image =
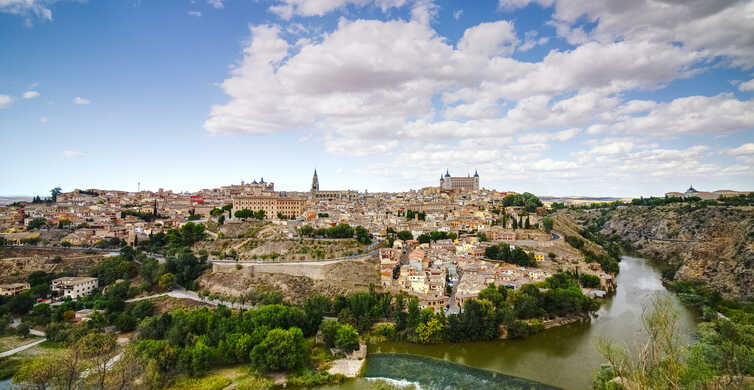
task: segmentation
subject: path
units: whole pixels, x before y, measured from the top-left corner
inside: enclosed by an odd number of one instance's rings
[[[31,343],[10,350],[5,352],[0,353],[0,358],[2,358],[10,356],[28,349],[33,347],[46,341],[48,340],[44,337],[43,339],[35,341]]]
[[[125,302],[129,303],[156,298],[158,297],[167,296],[180,299],[187,299],[215,306],[222,304],[231,308],[238,308],[249,309],[255,306],[248,304],[243,304],[216,299],[202,298],[196,292],[190,291],[180,288],[181,289],[176,289],[166,293],[155,294],[147,296],[134,298],[126,300]]]

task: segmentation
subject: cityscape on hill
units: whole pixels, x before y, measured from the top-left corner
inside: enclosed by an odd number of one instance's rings
[[[0,131],[4,164],[0,180],[0,390],[414,390],[418,389],[655,390],[754,390],[754,0],[697,1],[451,0],[224,0],[148,1],[0,0]]]

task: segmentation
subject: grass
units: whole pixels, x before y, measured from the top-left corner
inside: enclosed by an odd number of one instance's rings
[[[18,336],[12,335],[14,336],[7,336],[0,338],[0,352],[8,351],[13,349],[33,342],[39,339],[33,336],[28,337],[24,338]]]
[[[217,375],[213,375],[200,378],[192,378],[182,377],[176,380],[174,384],[168,390],[220,390],[226,387],[232,383],[232,380],[226,377]]]
[[[26,359],[15,356],[9,357],[0,359],[0,380],[5,380],[11,378],[21,366],[25,361]]]

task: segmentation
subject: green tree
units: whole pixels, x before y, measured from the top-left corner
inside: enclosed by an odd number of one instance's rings
[[[409,231],[401,231],[397,233],[398,238],[404,241],[411,240],[413,239],[413,234]]]
[[[160,290],[165,291],[169,289],[173,286],[174,286],[176,282],[175,275],[169,272],[160,276],[158,286]]]
[[[443,320],[437,316],[433,316],[429,321],[421,323],[416,327],[416,332],[419,342],[424,344],[437,343],[444,340],[445,325]]]
[[[308,357],[308,351],[302,330],[294,327],[287,330],[279,329],[274,329],[268,332],[264,340],[253,348],[250,357],[253,365],[263,371],[288,371],[297,369],[303,367]]]
[[[48,222],[45,218],[37,217],[38,218],[34,218],[28,223],[27,228],[31,230],[38,229],[42,227],[47,226]]]
[[[57,196],[62,193],[62,189],[60,187],[56,187],[51,190],[50,191],[52,200],[54,203],[57,199]]]
[[[237,210],[234,214],[234,217],[244,219],[251,218],[254,216],[254,212],[252,210],[246,209],[239,209],[241,210]]]
[[[552,231],[553,225],[553,219],[549,217],[544,217],[542,220],[542,224],[546,233],[550,233]]]
[[[324,344],[329,348],[331,348],[335,346],[337,335],[338,330],[340,326],[337,321],[331,320],[326,320],[321,323],[320,330],[322,334]]]
[[[350,352],[354,350],[359,348],[359,338],[357,330],[349,324],[344,324],[338,328],[336,336],[335,345],[338,348],[346,352]]]

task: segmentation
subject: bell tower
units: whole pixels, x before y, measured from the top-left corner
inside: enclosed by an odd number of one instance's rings
[[[319,190],[319,185],[317,173],[316,169],[315,169],[312,181],[311,190],[309,191],[314,192],[318,192]]]

